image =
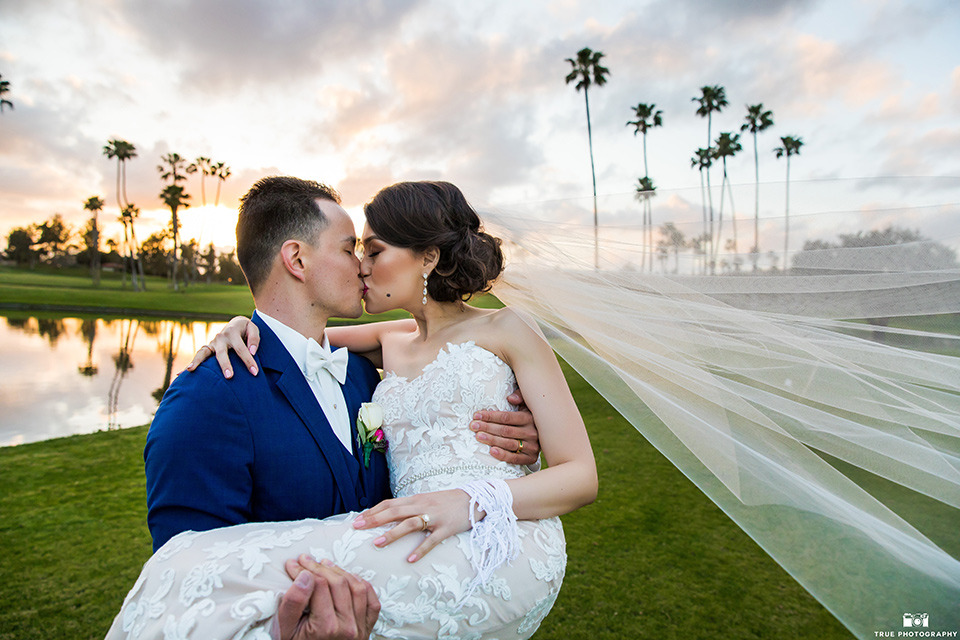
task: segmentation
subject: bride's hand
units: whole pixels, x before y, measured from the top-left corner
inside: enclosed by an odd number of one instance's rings
[[[408,497],[386,500],[360,514],[354,522],[354,527],[358,529],[367,529],[396,522],[396,526],[374,541],[374,546],[383,547],[409,534],[426,530],[430,533],[408,558],[408,562],[415,562],[424,556],[446,538],[471,529],[468,511],[470,499],[466,492],[459,489],[454,489],[420,494]],[[485,513],[479,512],[475,519],[479,521]],[[426,527],[422,514],[429,518]]]
[[[231,378],[233,374],[228,354],[231,349],[235,351],[252,375],[257,375],[258,368],[253,358],[259,344],[259,331],[257,327],[248,317],[238,316],[230,320],[226,326],[215,336],[209,345],[202,346],[186,369],[192,371],[211,355],[215,355],[225,378]]]

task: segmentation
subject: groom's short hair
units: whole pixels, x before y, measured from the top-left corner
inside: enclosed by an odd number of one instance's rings
[[[260,179],[242,198],[236,230],[238,260],[251,290],[254,294],[266,280],[283,243],[291,239],[313,242],[327,224],[327,220],[317,203],[318,199],[332,201],[340,205],[341,195],[333,188],[315,181],[304,180],[288,176],[273,176]]]

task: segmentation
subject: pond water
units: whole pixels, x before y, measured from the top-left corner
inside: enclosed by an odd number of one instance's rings
[[[207,342],[224,326],[225,322],[179,321],[129,318],[115,319],[82,319],[70,317],[27,317],[10,315],[0,317],[0,341],[3,345],[3,356],[0,360],[0,447],[77,434],[142,425],[151,420],[163,392],[177,373],[183,370],[199,347]]]

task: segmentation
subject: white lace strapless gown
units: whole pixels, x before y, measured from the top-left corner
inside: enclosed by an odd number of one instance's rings
[[[405,561],[424,534],[411,534],[380,550],[372,544],[384,529],[357,531],[352,526],[355,512],[322,520],[246,524],[203,532],[185,532],[169,540],[145,565],[108,634],[107,639],[267,639],[280,595],[292,584],[284,569],[284,561],[307,551],[319,560],[325,558],[372,583],[383,607],[372,637],[393,638],[505,639],[531,637],[552,606],[559,592],[566,564],[565,543],[559,518],[518,522],[522,551],[512,563],[501,566],[490,581],[459,605],[475,572],[464,552],[469,546],[469,531],[447,539],[416,563]],[[512,370],[494,354],[470,342],[448,347],[414,380],[387,374],[372,398],[384,409],[391,487],[395,497],[455,487],[475,478],[520,478],[524,470],[492,458],[467,427],[475,411],[482,409],[509,410],[505,398],[517,387]]]

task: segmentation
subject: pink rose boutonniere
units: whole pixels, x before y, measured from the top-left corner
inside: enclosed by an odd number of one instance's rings
[[[369,468],[370,455],[373,450],[384,452],[389,447],[382,427],[383,423],[383,410],[379,404],[371,402],[361,404],[357,420],[357,427],[360,440],[363,449],[364,467]]]

